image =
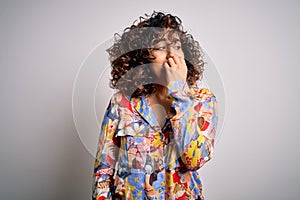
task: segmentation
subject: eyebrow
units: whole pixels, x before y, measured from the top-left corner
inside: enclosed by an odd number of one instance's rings
[[[166,38],[163,38],[159,39],[155,42],[157,43],[162,42],[162,41],[167,42]],[[180,39],[176,38],[177,39],[173,39],[171,42],[173,43],[180,42]]]

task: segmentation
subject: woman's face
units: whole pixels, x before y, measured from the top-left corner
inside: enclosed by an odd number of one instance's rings
[[[175,33],[170,36],[166,34],[161,38],[153,45],[152,55],[156,58],[152,60],[150,68],[152,74],[150,76],[154,78],[155,83],[166,86],[171,80],[186,79],[187,73],[187,67],[184,58],[184,53],[182,49],[180,40],[178,35],[179,34]]]
[[[155,58],[156,59],[152,60],[152,63],[161,64],[165,64],[163,63],[168,62],[168,58],[173,56],[176,55],[184,58],[184,54],[182,50],[181,43],[179,37],[177,33],[174,33],[171,38],[168,33],[155,44],[153,49],[152,54]]]

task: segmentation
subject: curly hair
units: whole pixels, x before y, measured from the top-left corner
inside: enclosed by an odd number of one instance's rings
[[[181,45],[188,70],[187,77],[187,81],[189,85],[194,85],[196,81],[202,78],[204,69],[203,53],[198,42],[194,39],[192,35],[183,30],[182,21],[176,16],[154,11],[150,16],[145,13],[145,17],[141,16],[129,27],[125,28],[123,34],[121,35],[117,33],[114,36],[114,44],[109,48],[107,50],[112,68],[110,83],[110,88],[117,89],[122,93],[131,97],[137,97],[142,95],[153,94],[156,90],[156,83],[144,83],[143,80],[149,80],[149,73],[149,67],[142,67],[138,68],[136,67],[151,63],[154,58],[152,54],[153,44],[164,34],[164,30],[168,29],[179,34]]]

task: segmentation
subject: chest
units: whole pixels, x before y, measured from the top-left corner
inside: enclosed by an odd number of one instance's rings
[[[171,109],[171,102],[169,97],[168,96],[160,97],[152,96],[154,97],[148,97],[149,105],[150,108],[153,112],[157,121],[157,122],[162,129],[164,125],[165,124]]]

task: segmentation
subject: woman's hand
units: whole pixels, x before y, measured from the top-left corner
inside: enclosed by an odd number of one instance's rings
[[[163,64],[153,63],[152,62],[151,67],[152,77],[154,77],[154,83],[160,84],[166,86],[172,81],[181,80],[186,80],[187,76],[187,66],[183,57],[181,56],[175,55],[173,56],[168,58],[168,61]]]
[[[187,76],[187,66],[183,57],[176,55],[172,56],[174,57],[169,57],[167,62],[164,63],[164,67],[166,71],[166,78],[168,83],[175,80],[186,80]]]

